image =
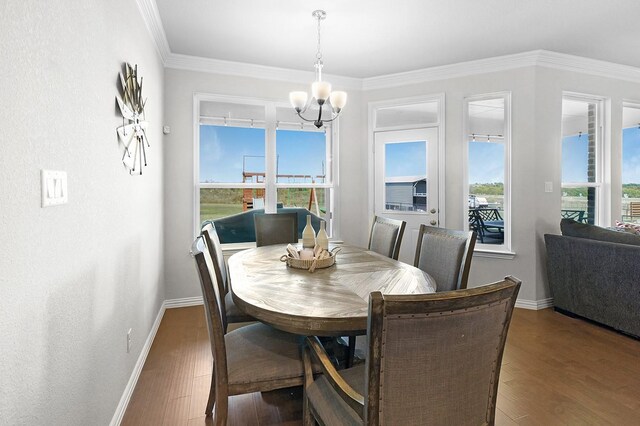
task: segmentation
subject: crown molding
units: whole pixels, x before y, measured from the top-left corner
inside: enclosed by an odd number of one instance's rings
[[[135,0],[146,27],[155,43],[157,51],[164,65],[171,53],[169,45],[155,0]]]
[[[640,83],[640,68],[604,61],[584,57],[543,50],[539,50],[536,66],[546,67],[555,69],[582,73],[597,76],[617,79]]]
[[[171,53],[165,62],[165,67],[169,68],[220,74],[253,78],[283,81],[307,84],[315,79],[315,73],[311,71],[306,71],[237,62]],[[362,90],[362,79],[326,74],[323,73],[323,77],[330,81],[335,88],[354,89]]]
[[[363,90],[383,89],[467,76],[508,70],[525,67],[537,66],[635,82],[640,84],[640,68],[572,55],[542,50],[526,52],[404,72],[365,78],[357,78],[333,75],[326,75],[336,88]],[[165,67],[169,68],[219,74],[308,84],[316,76],[313,72],[244,63],[179,54],[171,52],[155,0],[135,0],[140,12]]]
[[[371,90],[388,88],[454,78],[485,73],[501,71],[535,65],[538,55],[537,51],[527,52],[483,59],[463,62],[459,63],[416,70],[373,77],[363,79],[363,90]]]

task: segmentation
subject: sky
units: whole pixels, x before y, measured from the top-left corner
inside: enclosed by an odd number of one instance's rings
[[[265,139],[263,129],[201,125],[200,173],[202,182],[242,182],[243,155],[258,156],[258,158],[245,158],[247,171],[264,172]],[[318,132],[309,132],[286,130],[277,130],[276,150],[278,157],[278,169],[280,174],[311,174],[315,176],[323,174],[326,146],[324,133]],[[503,153],[503,145],[498,143],[469,142],[469,183],[487,183],[502,182],[504,178]],[[386,177],[426,175],[426,164],[418,160],[426,157],[426,146],[424,142],[386,144]],[[562,144],[562,168],[563,182],[586,182],[587,154],[587,135],[564,137]],[[634,127],[623,130],[623,152],[622,183],[640,183],[640,129]]]
[[[243,161],[244,157],[246,171],[259,172],[265,172],[265,129],[200,125],[200,182],[242,182]],[[276,152],[278,160],[278,174],[303,174],[317,176],[323,174],[323,167],[326,161],[326,145],[324,132],[316,132],[285,130],[278,130],[276,136]],[[282,177],[281,182],[302,182],[299,179],[295,181]]]
[[[562,182],[587,182],[587,150],[588,138],[585,133],[581,136],[569,136],[564,138],[562,144]],[[622,170],[622,183],[640,183],[640,129],[637,127],[623,129]]]

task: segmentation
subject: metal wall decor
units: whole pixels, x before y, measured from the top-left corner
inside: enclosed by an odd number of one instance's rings
[[[142,166],[147,166],[146,151],[145,146],[150,147],[145,130],[148,126],[148,122],[145,119],[144,108],[147,100],[142,98],[142,85],[143,81],[142,76],[138,81],[138,75],[137,64],[134,68],[130,64],[124,63],[124,73],[119,73],[122,90],[121,98],[116,95],[116,100],[123,118],[123,125],[117,128],[117,133],[124,146],[124,153],[122,159],[124,166],[128,169],[130,174],[135,173],[138,169],[140,176],[142,173]],[[128,119],[128,123],[124,122]]]

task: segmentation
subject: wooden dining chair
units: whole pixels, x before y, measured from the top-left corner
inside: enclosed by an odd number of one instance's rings
[[[455,290],[466,289],[474,249],[477,235],[475,231],[460,231],[427,226],[422,224],[419,230],[418,238],[414,262],[414,266],[428,273],[436,282],[438,292]]]
[[[507,333],[520,284],[519,280],[508,276],[501,282],[466,290],[420,295],[383,295],[379,292],[372,292],[369,300],[368,341],[368,356],[364,365],[338,371],[331,364],[316,338],[307,338],[303,359],[305,364],[304,407],[304,425],[312,425],[314,417],[321,425],[494,425],[499,375]],[[318,361],[324,373],[315,377],[310,367],[310,361]]]
[[[398,261],[399,252],[406,224],[405,221],[386,218],[378,216],[374,216],[374,220],[371,227],[368,249],[375,252]]]
[[[214,425],[226,425],[228,409],[228,396],[262,391],[267,391],[301,385],[303,381],[303,366],[301,358],[301,346],[303,337],[281,331],[261,323],[255,323],[224,334],[225,313],[221,310],[222,298],[212,260],[203,237],[199,236],[193,243],[191,251],[194,257],[201,285],[213,360],[212,378],[210,392],[205,411],[207,416],[213,415]]]
[[[228,274],[224,258],[220,241],[214,223],[208,222],[202,227],[201,234],[205,240],[210,256],[213,261],[213,267],[221,296],[222,294],[221,305],[221,309],[225,312],[224,330],[226,334],[228,324],[251,322],[256,320],[242,311],[236,306],[231,294]]]
[[[297,243],[299,239],[298,236],[298,217],[297,213],[280,213],[276,214],[258,214],[254,215],[255,230],[256,238],[256,246],[259,247],[269,245],[292,243]]]

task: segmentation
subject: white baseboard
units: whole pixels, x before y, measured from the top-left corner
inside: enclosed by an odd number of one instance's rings
[[[197,296],[195,297],[191,297],[175,299],[171,299],[165,300],[164,305],[166,309],[194,306],[203,304],[203,300],[202,296]]]
[[[520,308],[534,310],[539,310],[554,306],[553,305],[553,298],[545,298],[547,299],[537,300],[538,301],[530,300],[518,299],[515,304],[515,308]]]
[[[136,386],[137,382],[157,332],[166,308],[166,300],[161,306],[147,338],[128,382],[111,421],[109,426],[119,426],[121,422],[131,398],[133,392]]]

